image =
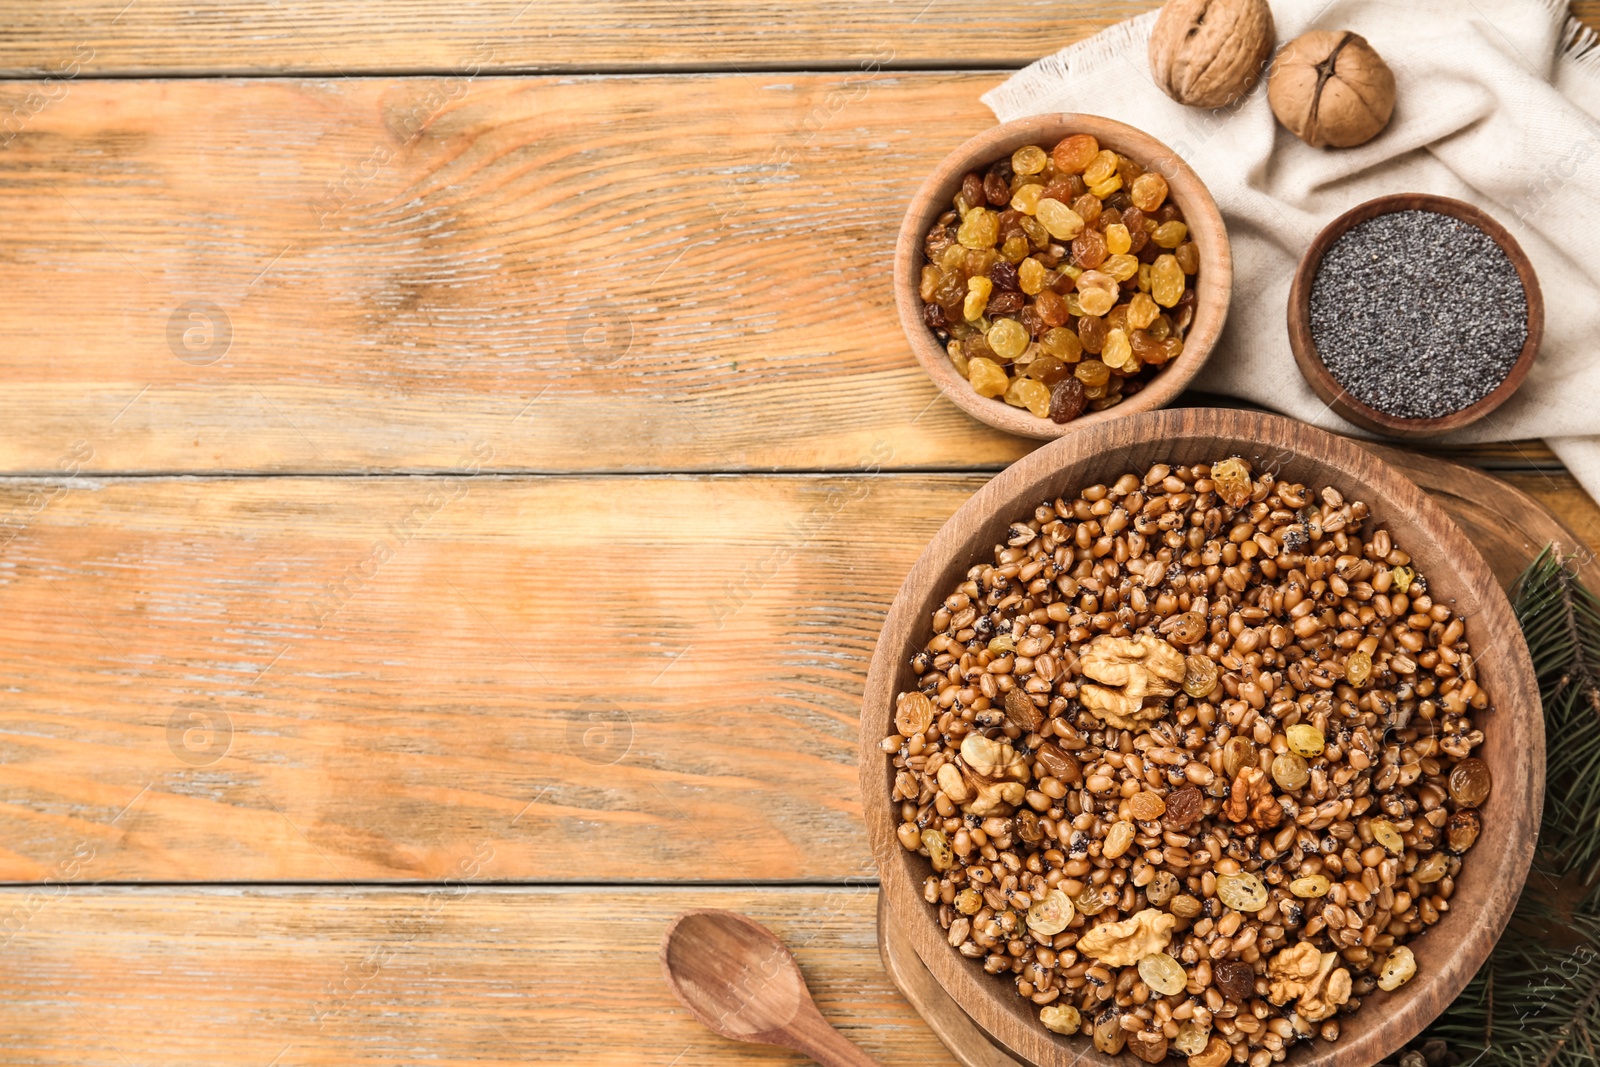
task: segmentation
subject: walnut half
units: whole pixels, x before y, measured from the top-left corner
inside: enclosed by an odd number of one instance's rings
[[[1305,1022],[1319,1022],[1334,1015],[1338,1007],[1348,1001],[1352,991],[1352,979],[1346,968],[1334,969],[1340,957],[1334,952],[1321,953],[1310,942],[1301,942],[1274,955],[1269,966],[1269,1001],[1280,1006],[1296,999],[1295,1012]]]
[[[1272,783],[1264,771],[1257,767],[1244,767],[1232,783],[1228,798],[1222,808],[1223,817],[1235,823],[1251,822],[1261,829],[1269,829],[1277,826],[1283,818],[1283,810],[1272,790]]]
[[[1131,966],[1150,954],[1164,950],[1170,942],[1176,918],[1172,915],[1157,909],[1147,908],[1120,922],[1104,923],[1085,932],[1077,942],[1077,950],[1098,960],[1109,967]]]
[[[1186,673],[1185,657],[1179,650],[1153,633],[1145,633],[1133,638],[1119,638],[1100,634],[1090,642],[1080,658],[1078,666],[1081,673],[1093,681],[1080,684],[1079,699],[1085,708],[1108,725],[1125,730],[1136,730],[1164,714],[1166,699],[1179,691]]]

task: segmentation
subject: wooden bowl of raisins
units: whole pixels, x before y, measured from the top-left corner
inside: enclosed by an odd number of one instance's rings
[[[920,363],[943,392],[968,414],[1005,432],[1045,439],[1173,402],[1196,374],[1219,339],[1232,294],[1231,251],[1220,213],[1199,176],[1167,146],[1142,131],[1105,117],[1070,113],[1020,119],[986,131],[957,148],[929,176],[907,209],[894,259],[896,301],[902,327]]]

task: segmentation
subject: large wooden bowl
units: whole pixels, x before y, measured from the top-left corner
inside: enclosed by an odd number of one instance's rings
[[[1353,1015],[1341,1020],[1342,1035],[1336,1043],[1315,1042],[1292,1047],[1287,1064],[1369,1067],[1411,1039],[1457,995],[1483,963],[1510,916],[1531,862],[1541,810],[1544,775],[1543,719],[1533,668],[1511,607],[1485,562],[1450,519],[1417,486],[1384,462],[1346,440],[1284,418],[1237,410],[1181,409],[1122,418],[1061,439],[1014,464],[985,486],[947,522],[912,569],[888,613],[867,678],[862,718],[860,777],[867,825],[885,896],[924,964],[963,1009],[1001,1045],[1035,1066],[1114,1062],[1081,1037],[1063,1038],[1046,1031],[1007,980],[991,976],[949,947],[920,886],[931,869],[926,858],[906,851],[896,839],[897,805],[891,804],[892,765],[877,745],[892,729],[894,697],[914,684],[908,657],[929,638],[931,614],[973,563],[988,560],[1011,520],[1030,516],[1039,503],[1159,462],[1198,463],[1239,455],[1287,480],[1334,486],[1351,499],[1363,499],[1428,580],[1430,595],[1462,612],[1494,710],[1475,719],[1487,738],[1475,754],[1489,763],[1495,785],[1483,813],[1483,834],[1467,857],[1448,912],[1412,945],[1419,968],[1413,980],[1393,993],[1374,992]]]
[[[1131,126],[1097,115],[1066,113],[1014,120],[986,131],[958,147],[931,173],[911,202],[901,226],[895,257],[894,282],[897,310],[905,334],[920,364],[941,390],[964,411],[991,426],[1021,436],[1048,439],[1100,425],[1123,416],[1166,406],[1181,393],[1210,355],[1220,335],[1232,295],[1232,262],[1227,234],[1215,202],[1197,174],[1164,143]],[[1161,174],[1169,183],[1169,198],[1178,205],[1199,252],[1195,314],[1179,357],[1164,367],[1145,388],[1111,409],[1087,413],[1069,423],[1059,424],[993,398],[981,397],[953,366],[943,345],[924,321],[918,281],[926,260],[923,240],[940,214],[949,209],[966,172],[980,170],[1030,143],[1049,149],[1073,132],[1093,134],[1103,147],[1112,149]]]

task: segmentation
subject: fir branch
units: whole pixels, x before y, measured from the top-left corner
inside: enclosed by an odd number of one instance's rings
[[[1547,780],[1541,848],[1557,877],[1579,871],[1585,886],[1593,882],[1600,859],[1600,775],[1600,660],[1600,601],[1582,584],[1569,561],[1547,548],[1521,576],[1514,591],[1514,603],[1534,662],[1546,718],[1546,735],[1560,743],[1547,746]]]

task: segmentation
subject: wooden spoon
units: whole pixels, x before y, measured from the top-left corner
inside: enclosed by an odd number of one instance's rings
[[[738,1041],[783,1046],[811,1057],[823,1067],[878,1067],[877,1063],[824,1020],[811,997],[796,962],[782,942],[765,927],[745,916],[723,910],[705,909],[685,912],[670,922],[662,941],[661,958],[666,980],[673,993],[701,1023],[722,1036]]]

